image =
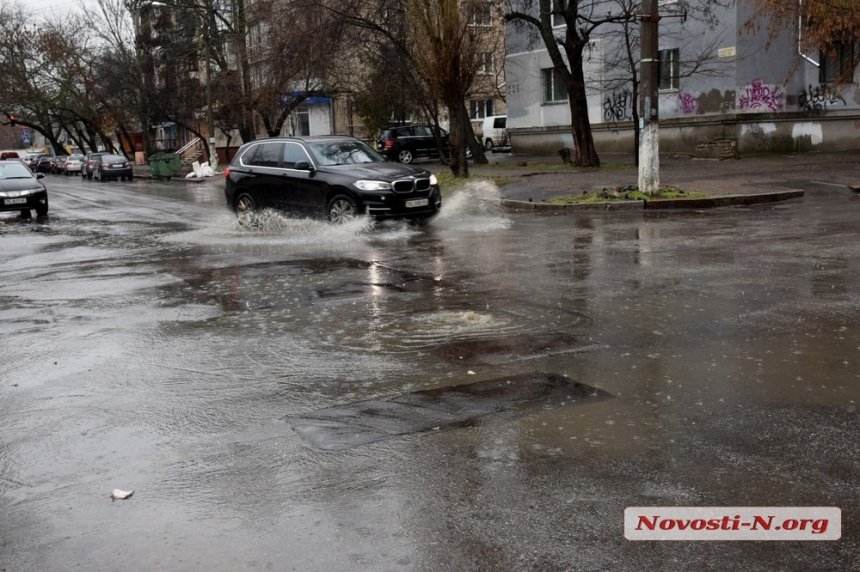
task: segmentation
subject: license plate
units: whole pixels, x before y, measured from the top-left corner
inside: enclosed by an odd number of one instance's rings
[[[411,208],[425,206],[429,205],[429,201],[426,197],[422,199],[409,200],[405,202],[406,208]]]
[[[125,166],[122,164],[114,164],[110,166],[113,168],[121,168]]]
[[[7,205],[26,204],[27,202],[27,198],[11,198],[9,199],[5,199],[3,204]]]

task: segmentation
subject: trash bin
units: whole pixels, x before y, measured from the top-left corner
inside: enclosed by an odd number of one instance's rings
[[[160,179],[168,179],[179,175],[181,167],[181,160],[178,154],[173,153],[157,152],[149,157],[149,164],[153,178]]]

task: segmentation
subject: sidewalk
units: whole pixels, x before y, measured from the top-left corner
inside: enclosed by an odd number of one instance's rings
[[[213,177],[194,177],[186,178],[187,174],[193,171],[190,166],[184,163],[183,164],[179,174],[168,179],[174,181],[180,181],[194,183],[200,183],[206,181],[216,181],[223,182],[223,169],[218,169]],[[133,164],[133,171],[135,178],[144,179],[153,179],[152,170],[149,164]]]
[[[708,196],[710,200],[683,199],[679,201],[649,201],[647,206],[638,201],[628,208],[702,208],[788,199],[803,196],[803,189],[812,183],[838,191],[851,192],[850,187],[860,186],[860,150],[854,152],[759,155],[724,160],[702,159],[681,155],[661,156],[659,177],[661,186],[701,192]],[[631,158],[617,155],[601,156],[603,166],[599,169],[564,167],[558,157],[490,153],[490,165],[470,165],[470,173],[474,176],[506,177],[511,180],[501,188],[503,202],[507,208],[550,208],[567,210],[572,207],[542,205],[553,198],[574,195],[589,191],[638,186],[638,171]],[[573,208],[624,208],[618,201]]]

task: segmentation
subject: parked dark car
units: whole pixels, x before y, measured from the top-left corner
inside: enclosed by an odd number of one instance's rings
[[[51,157],[50,172],[54,174],[63,174],[65,171],[65,163],[68,157],[69,156],[63,155],[58,156]]]
[[[381,133],[377,143],[377,150],[391,160],[408,164],[418,157],[439,157],[438,141],[433,132],[433,127],[429,125],[410,125],[385,128]],[[447,147],[448,135],[444,130],[440,129],[440,140],[443,147]]]
[[[273,138],[254,141],[243,145],[225,171],[225,193],[227,205],[240,215],[264,208],[274,208],[294,212],[320,213],[333,222],[342,222],[360,214],[366,214],[378,219],[397,218],[425,220],[434,216],[441,207],[441,193],[435,176],[425,170],[389,162],[366,144],[355,138],[343,136],[319,136],[321,137]]]
[[[22,218],[31,218],[30,210],[35,210],[38,217],[45,217],[48,212],[48,195],[45,185],[40,181],[45,176],[40,173],[34,173],[21,160],[0,160],[0,211],[19,211]]]
[[[98,156],[93,159],[92,168],[92,178],[97,181],[116,180],[133,180],[133,168],[127,159],[123,155],[109,154],[105,153],[103,154],[93,154]]]
[[[53,165],[53,157],[49,156],[42,156],[37,160],[33,170],[39,173],[51,173]]]

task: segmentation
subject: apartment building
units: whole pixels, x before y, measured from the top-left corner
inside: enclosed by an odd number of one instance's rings
[[[743,153],[856,149],[860,126],[860,93],[857,88],[860,50],[857,42],[844,42],[828,57],[817,50],[805,54],[799,37],[803,27],[783,31],[777,38],[769,38],[766,25],[750,28],[748,24],[754,16],[749,2],[741,2],[714,12],[710,21],[681,17],[683,5],[676,0],[660,1],[659,43],[660,71],[659,96],[660,151],[722,156]],[[566,92],[553,77],[549,56],[541,42],[518,27],[507,27],[508,130],[514,152],[552,152],[573,145]],[[634,152],[633,91],[629,72],[622,72],[615,59],[621,36],[613,29],[591,37],[585,60],[589,115],[598,152]],[[853,77],[853,82],[837,82],[837,78]],[[563,25],[555,33],[564,33]]]

